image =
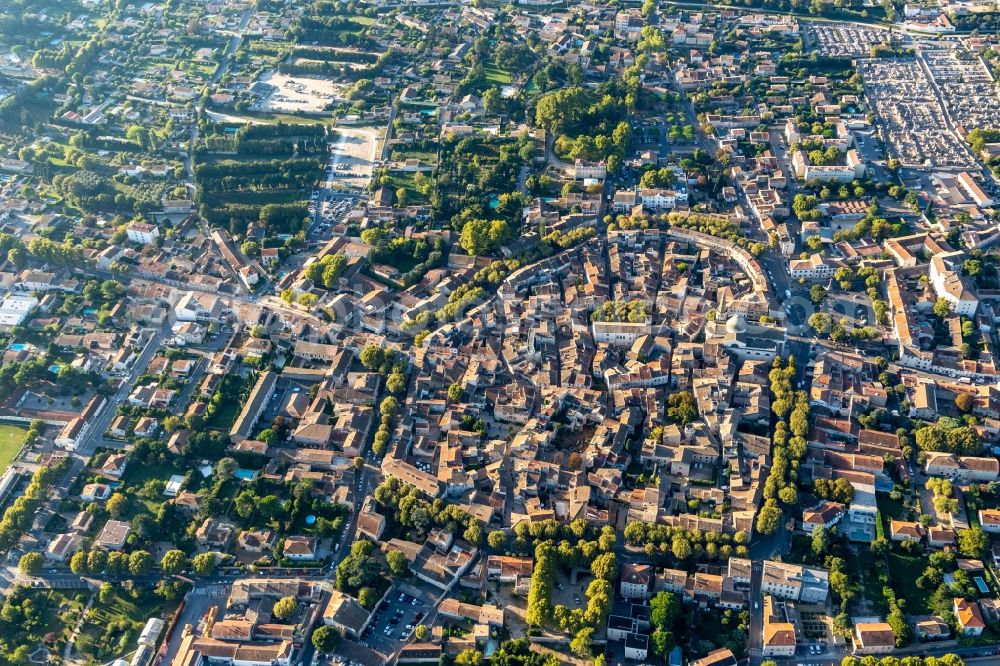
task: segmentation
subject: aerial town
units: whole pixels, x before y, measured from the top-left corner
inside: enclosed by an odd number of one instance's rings
[[[515,0],[0,0],[0,666],[627,666],[985,666],[1000,663],[1000,10],[994,0],[741,0],[737,2]]]

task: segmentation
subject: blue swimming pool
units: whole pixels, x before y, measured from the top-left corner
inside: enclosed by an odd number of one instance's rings
[[[27,345],[23,343],[15,343],[10,345],[10,349],[15,351],[19,351],[27,349]]]
[[[235,471],[234,476],[239,479],[245,481],[253,480],[257,474],[254,471],[240,468]]]

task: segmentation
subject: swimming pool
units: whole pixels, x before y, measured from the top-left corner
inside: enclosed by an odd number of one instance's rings
[[[256,473],[255,471],[240,468],[235,471],[234,476],[243,481],[247,481],[255,479]]]
[[[20,351],[25,350],[29,347],[23,343],[15,343],[10,345],[10,349],[14,351]]]

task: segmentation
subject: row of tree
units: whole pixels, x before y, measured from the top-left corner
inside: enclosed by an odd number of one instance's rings
[[[765,501],[758,514],[756,527],[762,534],[774,534],[779,528],[783,513],[778,501],[787,506],[795,506],[798,502],[797,480],[799,463],[806,453],[809,424],[809,398],[803,391],[793,392],[792,383],[796,372],[794,357],[790,356],[783,367],[780,356],[774,359],[769,375],[769,383],[772,395],[772,411],[778,419],[772,435],[772,453],[771,466],[763,490]]]
[[[6,551],[19,541],[22,534],[30,527],[36,513],[47,496],[50,488],[56,478],[65,471],[66,463],[61,462],[54,465],[45,465],[39,468],[33,475],[23,494],[15,499],[5,512],[0,520],[0,550]]]

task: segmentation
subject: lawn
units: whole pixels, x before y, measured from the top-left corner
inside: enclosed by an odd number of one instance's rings
[[[13,462],[15,457],[20,450],[25,438],[26,429],[19,426],[8,424],[0,424],[0,469],[5,470]]]
[[[921,576],[926,566],[926,562],[922,557],[907,555],[896,552],[891,552],[888,556],[890,576],[893,588],[904,596],[907,602],[906,609],[909,614],[921,614],[926,612],[928,600],[930,592],[918,588],[915,581]]]
[[[488,61],[484,66],[484,76],[487,81],[493,84],[502,85],[510,84],[512,80],[511,74],[506,70],[499,68],[495,63]]]
[[[232,400],[226,400],[217,404],[213,413],[206,421],[206,426],[211,429],[228,431],[231,428],[237,417],[241,408],[240,405]]]
[[[859,575],[860,590],[861,594],[870,606],[865,612],[873,612],[882,613],[886,612],[885,601],[878,583],[878,576],[874,556],[868,549],[862,549],[857,552],[849,551],[848,558],[850,565],[850,569]]]
[[[392,149],[391,158],[394,160],[402,161],[406,159],[412,158],[420,160],[423,164],[434,164],[437,158],[437,153],[433,151],[419,150],[409,150],[397,147]]]
[[[386,185],[392,189],[394,195],[399,188],[404,188],[406,191],[406,205],[425,204],[430,201],[416,189],[416,182],[414,178],[414,174],[406,173],[394,173],[390,175]],[[424,178],[431,178],[426,173]]]
[[[877,504],[880,511],[887,520],[912,520],[911,513],[903,504],[902,501],[893,500],[888,494],[880,493],[877,496]]]
[[[166,482],[172,475],[184,475],[188,470],[180,467],[172,462],[176,459],[171,458],[171,462],[166,464],[132,464],[128,465],[122,480],[129,487],[138,490],[148,481],[154,479],[160,479]]]

